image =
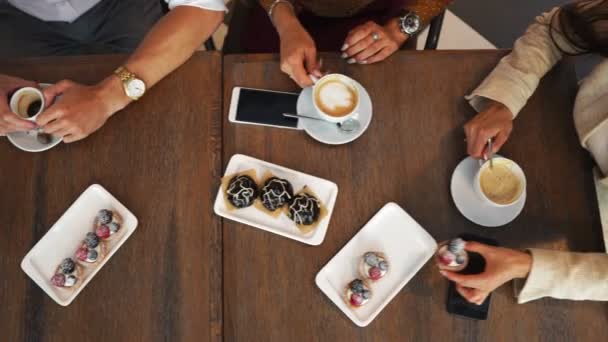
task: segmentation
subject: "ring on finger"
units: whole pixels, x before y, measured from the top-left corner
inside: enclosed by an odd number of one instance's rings
[[[372,40],[374,41],[378,41],[380,39],[380,35],[376,32],[373,32],[371,35]]]

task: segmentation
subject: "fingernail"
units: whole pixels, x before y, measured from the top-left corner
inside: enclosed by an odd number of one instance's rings
[[[360,62],[358,63],[360,64],[367,64],[367,60],[365,60]]]
[[[351,58],[347,60],[348,65],[349,64],[352,64],[356,62],[357,61],[353,58]]]
[[[345,52],[341,54],[341,58],[343,58],[343,59],[348,57],[348,56]]]
[[[348,50],[349,45],[345,43],[342,47],[341,50],[342,51],[346,50],[347,48]]]
[[[439,273],[444,276],[446,275],[446,272],[444,270],[440,270]]]

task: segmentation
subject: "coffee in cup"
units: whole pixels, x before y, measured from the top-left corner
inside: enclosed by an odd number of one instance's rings
[[[11,97],[9,105],[12,111],[23,119],[34,121],[37,115],[43,111],[45,107],[45,102],[43,93],[39,89],[31,87],[25,87],[16,91]]]
[[[496,206],[507,206],[511,205],[517,201],[525,191],[526,183],[525,176],[521,168],[514,162],[508,159],[500,157],[494,157],[491,166],[488,160],[481,166],[476,176],[475,187],[480,196],[487,201]]]
[[[314,105],[319,115],[327,121],[336,122],[341,122],[345,120],[355,113],[359,105],[359,93],[356,85],[354,81],[348,77],[338,74],[329,74],[317,81],[313,89],[313,99]]]

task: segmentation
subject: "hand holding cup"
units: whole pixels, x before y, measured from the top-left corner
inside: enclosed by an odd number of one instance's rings
[[[0,135],[4,135],[8,133],[20,131],[28,131],[36,128],[37,126],[35,123],[17,115],[17,114],[12,111],[9,105],[9,94],[13,93],[16,90],[26,87],[37,87],[37,83],[5,75],[0,75],[0,96],[4,98],[0,98]]]

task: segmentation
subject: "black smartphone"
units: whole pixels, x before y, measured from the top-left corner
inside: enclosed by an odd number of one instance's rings
[[[297,113],[297,101],[299,94],[293,93],[238,87],[233,89],[229,113],[229,122],[252,124],[267,126],[285,128],[298,129],[298,119],[283,116],[283,113]]]
[[[446,309],[450,313],[467,318],[479,320],[486,320],[489,312],[491,297],[491,293],[481,305],[477,305],[469,302],[456,291],[455,282],[449,281],[447,301]],[[485,260],[479,253],[469,252],[469,261],[466,268],[459,272],[462,274],[475,274],[482,273],[485,269]],[[471,234],[462,234],[458,236],[466,241],[474,241],[493,246],[498,246],[497,240],[482,237]]]

